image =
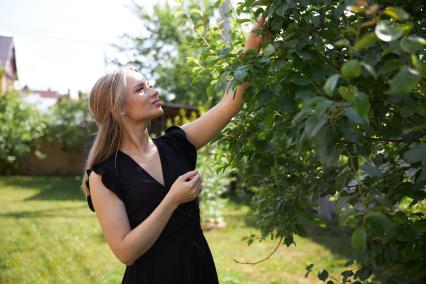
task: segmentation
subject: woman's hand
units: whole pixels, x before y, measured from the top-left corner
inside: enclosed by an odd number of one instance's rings
[[[262,46],[264,40],[268,38],[268,40],[272,38],[272,34],[268,32],[262,34],[261,29],[263,28],[265,21],[266,16],[262,15],[260,15],[257,20],[255,24],[252,26],[251,31],[250,31],[246,40],[244,52],[245,52],[250,49],[254,49],[256,52],[260,52],[259,51]]]
[[[179,206],[180,204],[188,202],[193,200],[197,198],[201,191],[201,185],[202,179],[200,175],[197,170],[193,170],[186,173],[178,177],[169,190],[168,194],[175,206]]]

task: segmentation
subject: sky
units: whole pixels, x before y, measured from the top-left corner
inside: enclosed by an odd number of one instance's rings
[[[131,6],[132,0],[36,0],[0,0],[0,35],[13,36],[14,40],[19,81],[14,84],[19,90],[27,84],[30,89],[45,90],[49,88],[62,94],[69,90],[74,98],[78,91],[88,92],[99,77],[115,66],[105,63],[105,56],[109,59],[118,58],[123,60],[123,54],[118,53],[110,44],[118,43],[118,38],[125,33],[133,35],[143,32],[143,28],[137,18],[127,6]],[[161,0],[134,0],[139,4],[152,11],[152,6]]]

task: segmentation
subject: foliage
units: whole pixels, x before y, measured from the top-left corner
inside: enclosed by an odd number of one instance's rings
[[[197,165],[203,180],[202,185],[202,191],[200,195],[201,202],[204,210],[203,216],[207,221],[219,224],[225,224],[224,216],[222,214],[224,204],[224,199],[221,199],[221,196],[226,193],[231,182],[230,173],[232,169],[228,168],[220,169],[221,165],[224,163],[228,164],[227,155],[219,151],[224,151],[215,143],[209,143],[199,150]]]
[[[213,78],[212,87],[220,91],[230,80],[233,91],[240,82],[251,81],[251,86],[244,95],[246,104],[243,109],[224,130],[218,140],[231,151],[230,166],[239,169],[244,181],[254,194],[251,213],[255,215],[263,237],[282,238],[287,247],[294,243],[294,234],[306,235],[305,224],[318,222],[314,215],[318,197],[330,194],[335,201],[340,226],[353,233],[351,243],[357,256],[337,278],[323,270],[317,275],[322,281],[360,282],[369,278],[373,270],[392,272],[389,283],[416,283],[426,281],[426,236],[425,206],[415,206],[425,202],[426,162],[426,117],[425,6],[423,1],[363,1],[271,0],[261,1],[247,0],[239,3],[236,12],[242,19],[236,21],[243,22],[263,14],[268,16],[266,28],[275,35],[273,40],[264,42],[263,50],[257,55],[253,53],[241,54],[242,44],[241,36],[229,46],[218,40],[220,31],[206,23],[197,27],[200,32],[198,40],[190,43],[192,48],[201,48],[205,51],[197,58],[190,60],[195,76]],[[185,21],[186,11],[184,7],[179,19]]]
[[[48,142],[57,144],[61,146],[63,151],[75,153],[81,151],[87,141],[88,134],[96,131],[96,126],[95,122],[91,120],[87,113],[87,96],[81,92],[79,100],[72,100],[68,97],[61,97],[57,104],[51,107],[47,113],[41,113],[33,106],[26,102],[18,91],[3,93],[0,97],[0,163],[6,172],[13,173],[19,169],[29,153],[33,152],[37,158],[43,159],[46,155],[39,150],[42,143]]]
[[[147,11],[143,5],[141,6],[135,3],[132,8],[134,12],[141,20],[141,24],[144,28],[143,32],[137,36],[133,36],[128,34],[123,34],[120,44],[115,44],[118,50],[132,54],[130,61],[125,63],[131,63],[139,67],[139,68],[149,81],[155,81],[155,87],[159,89],[161,95],[165,97],[165,101],[186,105],[199,106],[201,101],[205,103],[208,98],[206,94],[199,90],[205,90],[209,82],[204,78],[197,80],[193,80],[192,71],[193,67],[187,65],[186,58],[200,55],[200,50],[196,48],[192,50],[187,43],[193,41],[196,36],[193,29],[190,24],[181,25],[177,25],[174,15],[177,11],[176,7],[172,6],[166,1],[164,5],[158,4],[154,5],[152,13]],[[193,0],[186,4],[193,7],[197,3],[207,8],[195,20],[204,23],[210,22],[213,10],[207,6],[208,1],[195,1]],[[115,63],[120,65],[120,61]]]
[[[14,90],[0,94],[0,163],[1,165],[7,173],[12,173],[19,168],[25,159],[26,155],[31,151],[36,148],[35,141],[43,135],[46,124],[43,120],[43,116],[32,106],[28,103],[24,101],[22,96],[19,92]],[[36,154],[42,155],[37,150]]]
[[[79,152],[88,142],[88,135],[96,131],[97,127],[95,122],[88,112],[88,108],[87,95],[83,93],[79,93],[79,100],[74,100],[68,97],[63,97],[53,106],[49,109],[49,114],[46,118],[47,124],[45,135],[46,140],[51,143],[53,142],[61,145],[62,150],[66,152]]]

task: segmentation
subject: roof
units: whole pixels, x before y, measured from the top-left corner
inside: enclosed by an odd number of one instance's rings
[[[22,92],[27,93],[35,94],[42,98],[59,98],[60,96],[60,94],[56,91],[52,91],[49,87],[48,90],[36,90],[30,89],[26,84],[21,90]]]
[[[5,64],[7,60],[10,55],[13,48],[13,39],[12,37],[4,36],[0,36],[0,66],[5,67]]]
[[[5,72],[5,74],[9,79],[16,80],[18,79],[17,68],[15,54],[15,49],[14,44],[13,37],[5,36],[0,36],[0,69],[3,69]]]

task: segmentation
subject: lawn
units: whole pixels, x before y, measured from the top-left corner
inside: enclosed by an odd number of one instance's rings
[[[89,210],[79,188],[81,177],[37,177],[15,176],[10,177],[0,176],[0,283],[113,283],[120,283],[125,266],[118,261],[107,246],[94,213]],[[256,265],[235,263],[234,259],[244,262],[255,262],[267,256],[275,248],[277,240],[269,240],[261,242],[255,242],[249,246],[242,238],[253,233],[258,234],[247,214],[248,206],[236,200],[226,199],[224,213],[226,227],[203,231],[208,241],[214,258],[221,283],[320,283],[315,268],[307,278],[304,277],[306,265],[315,262],[315,267],[328,269],[332,273],[340,272],[349,255],[349,240],[334,228],[310,230],[310,238],[295,237],[297,246],[288,248],[283,245],[267,260]]]

